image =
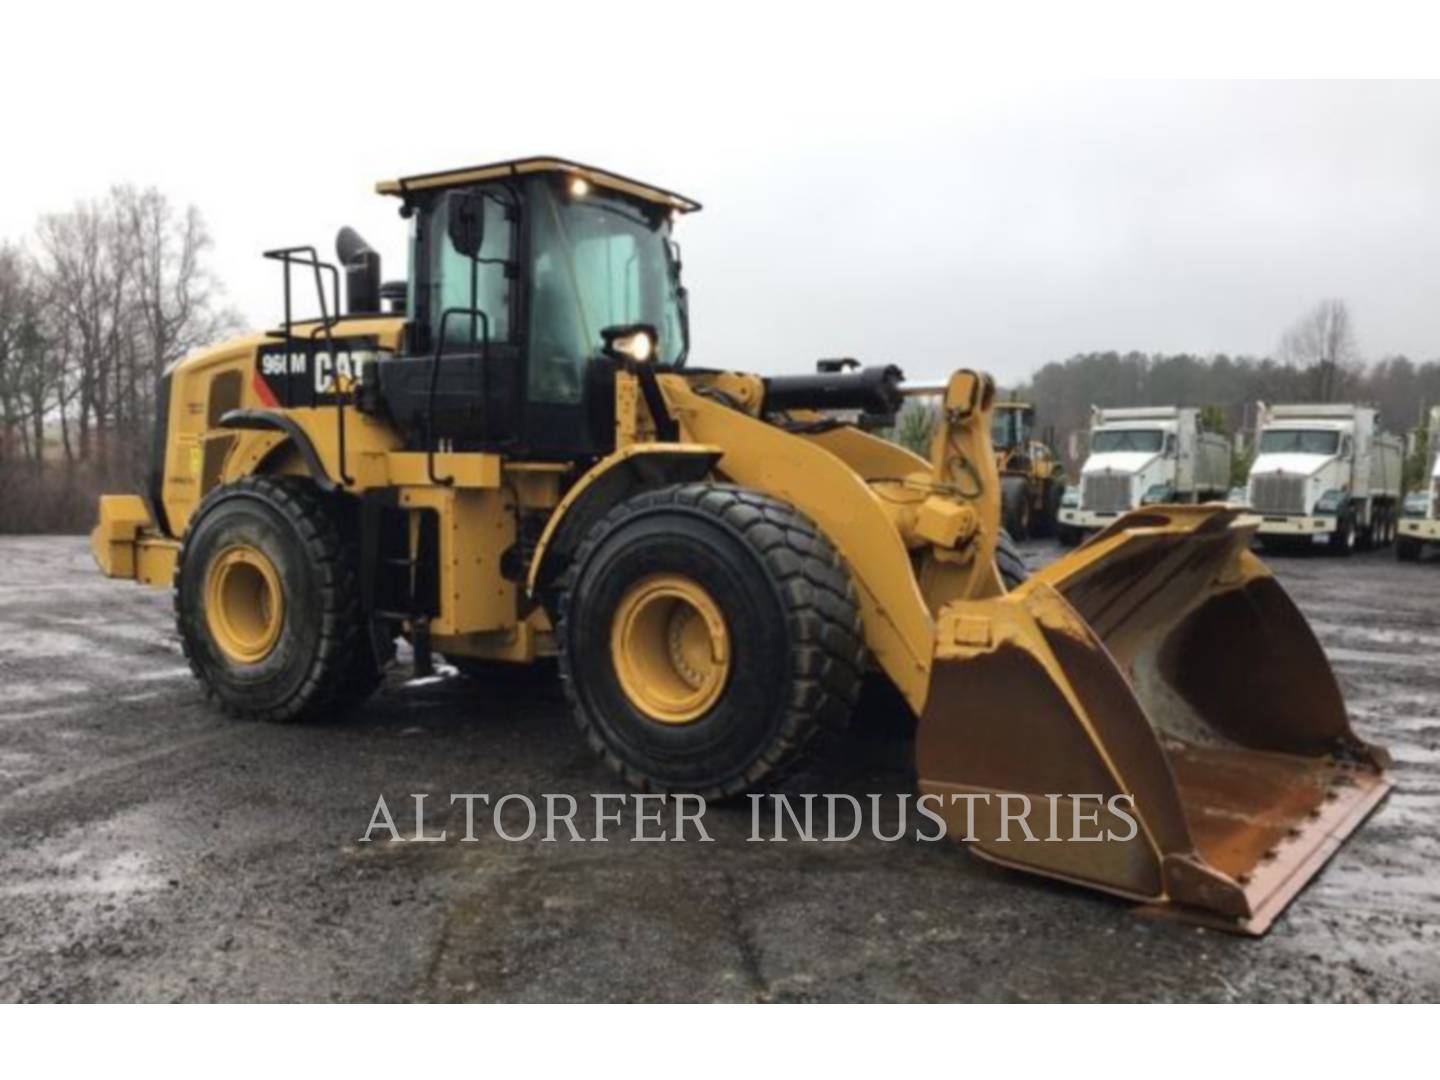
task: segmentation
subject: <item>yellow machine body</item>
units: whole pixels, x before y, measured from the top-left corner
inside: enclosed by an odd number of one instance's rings
[[[987,375],[961,370],[950,377],[928,459],[849,424],[776,424],[759,375],[655,368],[650,399],[643,367],[623,364],[614,377],[614,448],[594,460],[556,461],[495,452],[411,449],[385,416],[326,405],[282,408],[256,373],[265,336],[254,335],[196,354],[171,371],[161,482],[148,507],[133,495],[104,496],[91,546],[104,573],[168,587],[182,542],[205,495],[258,474],[304,477],[344,498],[384,493],[399,514],[434,521],[438,604],[425,629],[447,655],[524,662],[556,652],[554,614],[546,599],[584,535],[606,512],[638,491],[695,481],[737,485],[783,501],[805,515],[837,551],[855,586],[867,655],[920,717],[916,753],[920,789],[980,854],[1007,865],[1099,888],[1238,931],[1261,932],[1387,792],[1386,755],[1353,735],[1333,673],[1307,624],[1249,547],[1253,526],[1222,506],[1153,506],[1123,517],[1088,543],[1007,591],[995,562],[1001,527],[1001,465],[990,439],[995,387]],[[706,591],[659,579],[627,596],[616,628],[603,628],[621,678],[642,684],[672,722],[684,723],[712,699],[715,681],[731,677],[730,640]],[[633,629],[671,610],[684,616],[674,644],[699,672],[692,692],[648,676],[655,658],[626,644]],[[398,315],[342,320],[332,330],[381,350],[401,348],[406,319]],[[251,603],[260,631],[236,631],[237,652],[265,634],[277,605]],[[539,535],[522,544],[525,519],[544,522]],[[505,563],[518,549],[525,565]]]
[[[1059,505],[1066,483],[1063,465],[1053,448],[1035,434],[1035,406],[1029,403],[1012,400],[995,402],[992,415],[992,439],[1002,487],[1001,511],[1003,525],[1016,540],[1053,535],[1056,529]]]

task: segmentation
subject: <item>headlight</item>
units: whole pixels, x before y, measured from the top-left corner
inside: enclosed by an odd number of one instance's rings
[[[655,329],[647,325],[608,327],[600,332],[605,345],[605,351],[613,357],[630,360],[639,363],[649,363],[657,353],[657,337]]]
[[[1145,492],[1140,501],[1140,505],[1145,505],[1168,502],[1174,499],[1174,489],[1171,484],[1152,484]]]
[[[1325,492],[1316,503],[1314,509],[1317,514],[1324,514],[1337,513],[1348,497],[1348,492],[1338,489],[1332,489]]]

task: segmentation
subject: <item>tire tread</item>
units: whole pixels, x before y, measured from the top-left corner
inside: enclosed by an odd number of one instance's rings
[[[643,514],[668,511],[691,513],[722,524],[739,537],[761,560],[787,613],[792,650],[787,703],[781,723],[769,744],[742,776],[697,792],[708,799],[733,798],[759,784],[776,782],[796,767],[819,735],[844,728],[855,707],[866,666],[866,649],[857,591],[839,554],[810,520],[789,504],[759,492],[727,484],[696,482],[648,490],[620,503],[590,530],[571,560],[561,581],[557,635],[562,683],[575,720],[591,747],[611,770],[642,791],[665,793],[682,790],[645,776],[608,747],[574,687],[575,672],[569,652],[569,602],[583,569],[599,545],[617,528]]]
[[[362,609],[358,565],[358,543],[353,530],[345,527],[336,497],[324,495],[310,480],[292,476],[252,475],[210,491],[192,517],[177,559],[173,593],[176,623],[186,662],[222,711],[233,718],[271,722],[297,721],[348,709],[367,698],[383,680],[383,668],[377,663],[369,637],[368,621]],[[197,525],[216,505],[235,498],[251,498],[273,507],[293,526],[320,579],[321,611],[319,640],[305,679],[286,701],[264,708],[249,707],[216,693],[186,631],[181,601],[187,552]]]

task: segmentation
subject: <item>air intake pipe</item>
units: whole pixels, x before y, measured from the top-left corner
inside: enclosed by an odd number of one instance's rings
[[[901,386],[904,377],[901,369],[893,365],[865,367],[857,371],[823,370],[811,375],[776,376],[765,379],[764,407],[767,413],[792,409],[837,410],[854,410],[873,415],[889,415],[897,411],[903,401]]]
[[[351,314],[368,314],[380,312],[381,258],[353,228],[346,226],[340,229],[336,239],[336,248],[339,261],[344,269],[346,279],[347,311]]]

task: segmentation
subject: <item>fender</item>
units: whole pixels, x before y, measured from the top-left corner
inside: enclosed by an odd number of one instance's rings
[[[310,438],[301,426],[291,417],[281,413],[262,409],[236,409],[225,413],[219,420],[219,427],[229,429],[256,430],[271,430],[284,433],[297,448],[311,477],[323,491],[332,492],[336,490],[336,486],[329,476]]]
[[[587,532],[614,506],[640,490],[701,479],[708,474],[724,452],[720,447],[700,444],[636,443],[617,451],[602,460],[573,485],[548,519],[531,563],[527,580],[527,592],[533,597],[559,577],[567,555],[576,549]]]
[[[846,561],[858,592],[867,643],[876,660],[918,715],[924,706],[935,643],[934,622],[917,581],[908,550],[889,513],[865,477],[848,462],[818,441],[801,437],[695,393],[680,378],[661,380],[671,407],[690,438],[726,449],[718,471],[728,480],[788,501],[812,520]],[[977,557],[988,568],[994,557],[982,550]],[[912,458],[890,455],[909,465]]]

